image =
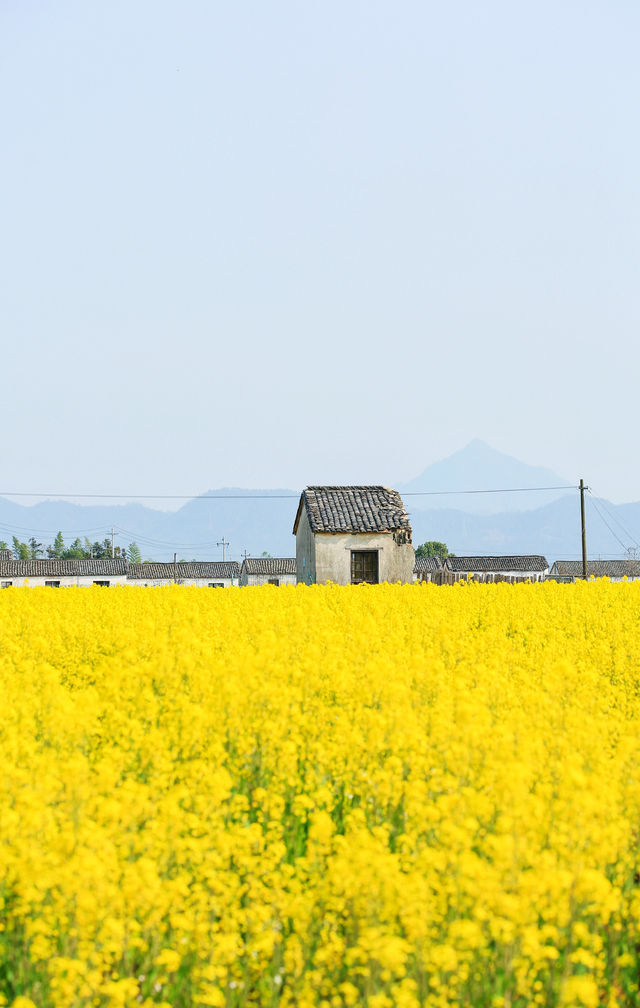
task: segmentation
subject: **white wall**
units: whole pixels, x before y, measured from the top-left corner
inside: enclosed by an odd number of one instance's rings
[[[22,577],[12,577],[0,578],[0,585],[10,581],[13,587],[40,587],[44,586],[46,581],[60,581],[60,587],[90,587],[97,581],[108,581],[110,586],[127,584],[125,575],[64,576],[47,575],[49,576],[33,576],[28,578]]]
[[[351,583],[351,550],[377,550],[379,559],[379,581],[412,583],[415,558],[412,543],[396,544],[392,533],[320,533],[312,534],[306,514],[302,512],[296,538],[297,583],[325,583],[329,581],[344,585]]]
[[[226,588],[237,584],[236,579],[222,578],[215,578],[214,577],[201,579],[178,579],[176,583],[179,585],[201,587],[208,587],[212,584],[220,584]],[[160,579],[148,579],[136,578],[124,582],[129,585],[141,587],[157,587],[174,583],[172,578]]]
[[[244,574],[242,581],[243,586],[261,586],[269,583],[270,578],[278,579],[280,586],[292,585],[295,586],[297,582],[297,578],[295,574]]]

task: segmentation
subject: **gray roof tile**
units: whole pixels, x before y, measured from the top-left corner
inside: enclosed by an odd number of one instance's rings
[[[640,561],[623,559],[614,560],[593,560],[587,561],[587,577],[610,577],[614,578],[629,577],[640,577]],[[552,568],[553,574],[562,577],[582,577],[582,560],[560,560],[555,562]]]
[[[18,577],[32,578],[89,577],[121,576],[126,574],[128,565],[126,559],[36,559],[32,560],[0,560],[0,578]]]
[[[250,575],[271,574],[292,575],[296,575],[296,558],[281,558],[261,557],[259,558],[244,558],[241,569]]]
[[[442,569],[442,560],[438,557],[415,557],[414,573],[433,573]]]
[[[521,555],[519,556],[473,556],[469,557],[449,556],[444,560],[444,567],[454,572],[467,571],[487,572],[516,571],[544,571],[549,567],[546,558],[540,555]]]
[[[380,486],[310,486],[303,491],[293,532],[297,531],[298,517],[304,504],[312,532],[324,533],[357,532],[391,532],[401,529],[411,532],[411,526],[400,495],[396,490]]]
[[[223,561],[211,562],[193,561],[191,562],[160,562],[133,564],[128,565],[127,579],[132,580],[162,580],[171,581],[175,578],[180,581],[202,579],[218,580],[223,579],[238,579],[240,571],[239,564],[235,561]]]

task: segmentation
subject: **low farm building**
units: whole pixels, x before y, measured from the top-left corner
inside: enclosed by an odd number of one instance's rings
[[[398,491],[381,486],[309,486],[301,495],[293,529],[296,540],[297,583],[311,584],[332,582],[341,585],[364,583],[397,582],[412,583],[415,560],[410,522]]]
[[[549,572],[548,562],[544,556],[538,555],[516,555],[512,556],[448,556],[443,562],[443,571],[453,575],[454,580],[464,579],[469,577],[484,581],[515,579],[528,579],[532,581],[544,580]]]
[[[236,561],[192,561],[188,562],[159,562],[128,564],[127,583],[143,586],[158,586],[174,583],[204,587],[228,587],[239,584],[240,568]]]
[[[439,557],[415,557],[414,574],[413,580],[421,582],[430,582],[434,580],[435,575],[442,571],[442,561]]]
[[[292,585],[297,584],[296,567],[296,558],[289,558],[258,557],[260,558],[244,558],[240,570],[240,585],[245,586],[257,586],[268,584],[277,586]]]
[[[608,577],[611,581],[634,580],[640,579],[640,561],[628,559],[612,560],[593,560],[587,561],[587,578],[595,578]],[[549,573],[549,578],[563,582],[573,582],[577,580],[582,580],[583,574],[582,560],[559,560],[554,562]]]
[[[36,587],[41,586],[57,588],[62,587],[84,587],[95,585],[106,587],[126,583],[128,566],[126,559],[43,559],[23,560],[7,559],[11,552],[3,550],[0,562],[0,588],[25,586]]]

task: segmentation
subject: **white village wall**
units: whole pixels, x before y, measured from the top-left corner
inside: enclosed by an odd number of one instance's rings
[[[295,574],[281,574],[275,573],[273,574],[244,574],[242,578],[242,584],[245,586],[261,586],[269,583],[269,578],[278,579],[280,587],[288,585],[296,586],[297,578]]]
[[[12,577],[0,578],[0,586],[7,586],[7,582],[11,582],[11,587],[44,587],[46,581],[58,581],[60,587],[89,587],[98,581],[108,581],[110,586],[127,584],[126,575],[117,575],[69,576],[58,576],[54,575],[23,577]]]
[[[237,579],[223,578],[212,578],[196,578],[182,579],[178,578],[176,583],[179,585],[199,587],[208,587],[214,584],[227,588],[238,584]],[[124,582],[130,585],[141,587],[157,587],[169,585],[174,583],[173,578],[159,579],[152,579],[132,578],[131,580]]]

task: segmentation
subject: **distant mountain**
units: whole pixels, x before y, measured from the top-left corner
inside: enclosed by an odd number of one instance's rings
[[[292,531],[299,495],[294,491],[223,488],[211,491],[190,501],[173,513],[144,507],[138,504],[83,506],[63,501],[46,501],[26,507],[0,497],[0,539],[11,545],[12,535],[25,542],[33,535],[45,545],[51,543],[60,529],[68,545],[76,536],[101,541],[115,528],[115,545],[127,546],[136,540],[144,559],[172,559],[174,551],[183,559],[222,559],[222,539],[231,545],[225,547],[225,557],[240,560],[244,551],[258,557],[264,550],[275,556],[295,556],[295,542]]]
[[[524,464],[496,451],[480,441],[474,441],[457,453],[426,468],[418,478],[399,486],[412,521],[414,544],[430,540],[444,541],[457,554],[479,554],[544,553],[549,561],[580,556],[580,528],[579,495],[568,482],[549,470]],[[297,491],[221,488],[196,497],[174,512],[163,512],[136,504],[83,506],[57,500],[25,507],[0,497],[0,538],[10,543],[13,535],[25,542],[33,535],[46,546],[61,529],[67,545],[77,536],[103,541],[114,527],[116,545],[126,546],[135,539],[144,559],[172,559],[175,551],[181,559],[221,559],[224,547],[226,558],[241,560],[244,551],[255,557],[266,551],[273,556],[295,556],[295,542],[292,532],[298,501]],[[622,556],[627,547],[640,547],[640,503],[617,505],[587,496],[587,541],[589,557]],[[458,495],[449,497],[411,496],[415,491],[519,487],[558,486],[568,490],[508,494]]]
[[[492,514],[505,511],[522,511],[536,509],[564,495],[565,490],[528,493],[522,491],[506,493],[463,493],[447,494],[443,491],[466,491],[544,487],[572,487],[568,481],[547,468],[529,465],[495,450],[481,440],[476,439],[443,460],[429,465],[419,476],[397,487],[406,498],[405,504],[413,512],[418,510],[453,509],[476,514]],[[433,496],[413,497],[409,495],[429,492]]]
[[[437,510],[418,512],[412,515],[413,539],[415,545],[430,540],[445,542],[451,551],[459,555],[544,554],[548,560],[580,558],[581,554],[581,534],[579,496],[577,492],[536,510],[492,515],[471,515],[457,510]],[[593,559],[625,556],[627,549],[636,549],[640,558],[640,503],[617,506],[610,502],[586,496],[586,535],[588,556]]]
[[[259,490],[238,488],[224,488],[211,491],[189,502],[174,514],[172,524],[175,536],[182,543],[192,543],[197,539],[210,542],[215,550],[215,543],[224,536],[231,544],[231,556],[239,560],[246,549],[251,556],[258,556],[265,550],[273,556],[291,557],[295,555],[295,541],[292,531],[300,494],[295,491],[284,489]]]

